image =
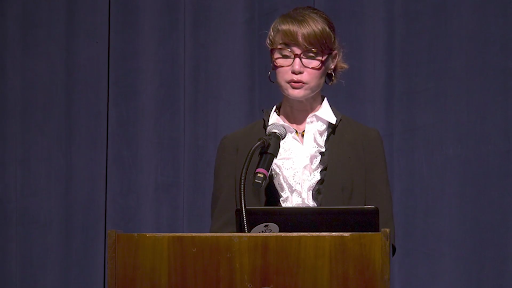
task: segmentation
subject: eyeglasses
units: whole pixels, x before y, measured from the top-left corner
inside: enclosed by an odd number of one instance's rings
[[[296,57],[299,59],[304,67],[316,69],[321,67],[325,61],[325,60],[331,53],[325,55],[315,49],[306,50],[298,54],[293,53],[290,49],[286,48],[272,48],[270,51],[273,64],[277,67],[287,67],[292,65]]]

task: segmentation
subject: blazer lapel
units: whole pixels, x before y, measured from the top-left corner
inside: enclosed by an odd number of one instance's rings
[[[322,190],[323,194],[317,206],[341,206],[348,205],[350,196],[353,188],[354,177],[353,172],[353,148],[350,130],[343,121],[343,116],[336,110],[332,108],[337,120],[336,124],[332,131],[329,140],[326,144],[327,166],[327,170],[325,174]]]

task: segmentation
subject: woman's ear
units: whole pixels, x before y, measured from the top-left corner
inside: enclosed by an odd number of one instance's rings
[[[330,59],[329,67],[330,69],[328,70],[334,70],[337,64],[338,60],[338,53],[339,52],[335,51],[333,52],[332,53]]]

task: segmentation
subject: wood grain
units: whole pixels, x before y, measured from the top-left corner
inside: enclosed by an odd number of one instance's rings
[[[328,233],[232,234],[116,234],[115,264],[107,266],[115,270],[115,286],[111,286],[109,271],[109,287],[263,287],[389,287],[389,230],[381,233]],[[109,259],[112,252],[109,247]]]
[[[109,230],[107,236],[107,287],[116,287],[116,267],[117,259],[116,250],[117,234],[118,232],[114,230]]]

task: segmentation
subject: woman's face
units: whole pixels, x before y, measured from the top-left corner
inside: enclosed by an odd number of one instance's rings
[[[283,95],[293,100],[306,100],[312,97],[316,97],[321,96],[321,90],[325,80],[326,72],[332,70],[333,63],[330,59],[334,59],[338,55],[332,54],[330,58],[329,56],[302,50],[295,46],[279,45],[277,49],[273,51],[273,59],[275,64],[278,61],[282,61],[283,65],[289,65],[289,61],[293,61],[291,65],[286,67],[277,67],[276,72],[276,81]],[[320,61],[320,66],[316,68],[307,68],[302,63],[308,66],[314,66],[315,61]],[[292,54],[302,54],[302,62]]]

